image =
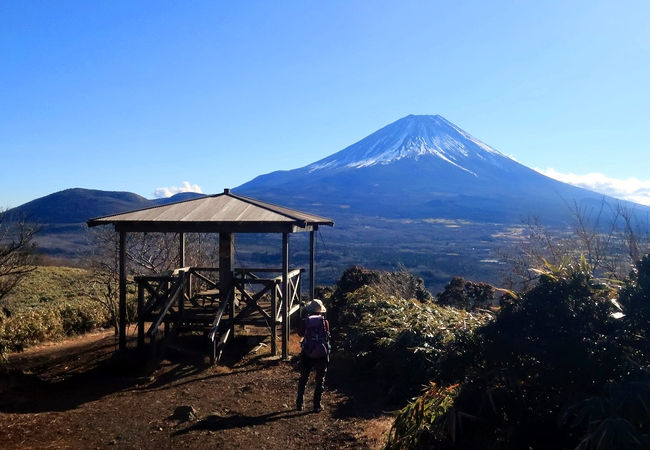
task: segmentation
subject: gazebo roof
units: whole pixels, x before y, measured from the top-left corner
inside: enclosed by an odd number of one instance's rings
[[[233,194],[226,188],[223,193],[159,206],[90,219],[87,223],[89,227],[108,224],[113,224],[116,231],[135,232],[163,232],[244,233],[248,232],[261,233],[309,231],[317,229],[319,225],[333,226],[334,222],[330,219],[238,195]]]

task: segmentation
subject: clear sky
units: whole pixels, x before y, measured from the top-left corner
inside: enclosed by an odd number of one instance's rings
[[[650,197],[650,1],[636,1],[317,1],[41,1],[0,0],[0,207],[12,207],[53,192],[72,187],[132,191],[149,198],[187,186],[212,194],[241,184],[264,172],[301,167],[341,149],[407,114],[440,114],[481,140],[530,167],[562,176],[623,186]]]

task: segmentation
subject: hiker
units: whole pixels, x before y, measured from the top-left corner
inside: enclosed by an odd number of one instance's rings
[[[315,370],[315,385],[313,403],[314,412],[320,412],[322,408],[321,400],[324,387],[324,380],[328,365],[331,346],[329,324],[324,316],[326,309],[321,300],[315,299],[305,307],[305,318],[301,320],[298,329],[298,334],[303,337],[302,343],[300,376],[296,404],[297,411],[303,410],[303,399],[305,389],[311,370]]]

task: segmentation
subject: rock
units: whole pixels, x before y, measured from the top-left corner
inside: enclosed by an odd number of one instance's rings
[[[169,418],[183,422],[194,421],[198,419],[197,411],[193,406],[189,405],[183,405],[185,406],[180,406],[175,409],[173,415]]]

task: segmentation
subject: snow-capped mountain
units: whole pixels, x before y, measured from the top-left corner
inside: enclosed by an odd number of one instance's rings
[[[349,147],[305,167],[309,172],[340,167],[357,168],[367,167],[379,164],[385,165],[403,159],[409,158],[417,160],[421,157],[435,156],[455,167],[476,175],[470,170],[464,167],[463,164],[474,159],[489,161],[495,164],[506,156],[475,138],[442,117],[438,115],[430,116],[418,116],[410,115],[383,128]]]
[[[572,213],[571,208],[576,202],[582,205],[601,205],[603,195],[553,180],[519,163],[472,136],[464,130],[438,115],[409,115],[386,126],[344,149],[318,161],[298,169],[275,172],[260,176],[236,189],[238,193],[331,216],[356,214],[385,217],[406,218],[433,217],[476,220],[490,222],[519,222],[527,217],[535,216],[554,223],[569,221]]]

